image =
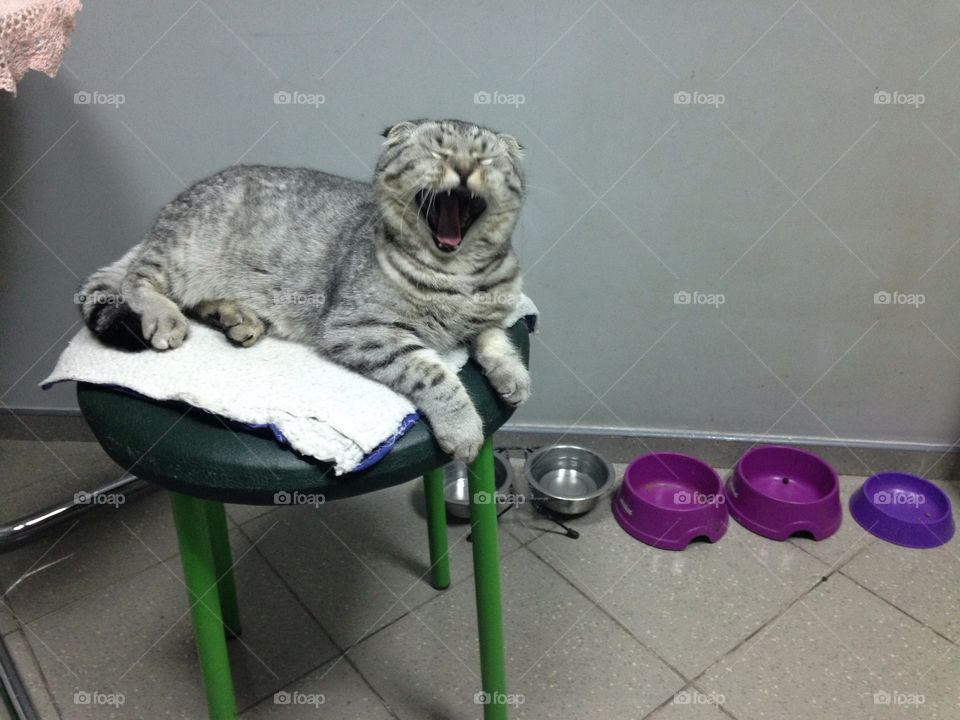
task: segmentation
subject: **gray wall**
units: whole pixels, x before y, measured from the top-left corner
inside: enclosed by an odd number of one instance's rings
[[[58,78],[26,78],[17,99],[0,98],[0,278],[0,394],[10,408],[74,409],[72,387],[42,393],[36,386],[76,327],[77,311],[70,299],[80,277],[115,258],[142,235],[158,208],[189,182],[236,161],[313,166],[366,178],[380,148],[378,132],[392,120],[423,116],[458,116],[514,132],[527,145],[530,195],[516,242],[527,269],[527,289],[543,311],[542,334],[533,341],[535,396],[515,418],[518,425],[737,436],[765,434],[861,443],[950,445],[960,432],[960,330],[956,321],[960,171],[958,6],[954,3],[712,2],[426,2],[411,0],[328,5],[215,0],[153,2],[87,2]],[[881,90],[924,94],[923,105],[876,104],[873,94]],[[323,105],[276,105],[275,91],[324,94]],[[123,93],[123,106],[74,103],[76,92]],[[675,304],[675,292],[723,294],[722,306]],[[877,291],[923,294],[922,306],[874,303]],[[675,92],[722,93],[723,105],[676,104]],[[523,94],[523,105],[475,104],[475,92]]]

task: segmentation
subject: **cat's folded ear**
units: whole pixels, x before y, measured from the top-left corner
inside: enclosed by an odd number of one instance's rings
[[[499,133],[498,137],[509,155],[515,160],[517,161],[522,160],[525,148],[520,144],[516,138],[511,135],[504,133]]]
[[[415,122],[407,121],[403,121],[388,127],[382,132],[382,136],[386,139],[384,144],[389,146],[394,145],[408,137],[409,135],[416,126]]]

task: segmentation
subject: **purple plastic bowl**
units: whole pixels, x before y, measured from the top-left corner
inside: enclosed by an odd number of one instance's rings
[[[629,534],[645,543],[661,549],[682,550],[696,537],[706,537],[711,543],[719,540],[727,530],[728,518],[721,478],[710,466],[692,457],[677,453],[659,452],[637,457],[626,468],[623,482],[613,503],[613,514],[623,529]]]
[[[850,512],[859,525],[875,536],[894,544],[912,548],[933,548],[944,544],[951,539],[955,531],[950,501],[940,489],[925,479],[904,473],[884,472],[869,477],[850,499]]]
[[[762,446],[751,449],[740,458],[727,484],[726,495],[730,513],[742,526],[764,537],[781,541],[798,532],[809,532],[817,541],[829,537],[841,526],[842,518],[838,477],[832,467],[820,458],[809,452],[786,446]]]

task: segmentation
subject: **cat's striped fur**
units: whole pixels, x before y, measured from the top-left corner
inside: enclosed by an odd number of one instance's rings
[[[410,398],[426,415],[442,448],[464,461],[474,458],[483,440],[481,421],[460,381],[441,361],[438,353],[467,342],[493,385],[507,401],[518,405],[529,396],[529,374],[500,324],[520,294],[520,272],[510,239],[524,196],[519,144],[512,137],[467,122],[422,120],[400,123],[385,131],[386,145],[370,185],[312,170],[253,166],[231,167],[190,187],[164,208],[145,239],[117,262],[92,274],[84,285],[82,312],[87,325],[106,343],[129,349],[173,350],[188,338],[187,313],[218,327],[236,344],[251,345],[265,332],[310,345],[327,358],[387,385]]]

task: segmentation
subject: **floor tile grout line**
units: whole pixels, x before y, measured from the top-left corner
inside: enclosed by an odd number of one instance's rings
[[[956,645],[956,643],[948,638],[942,635],[931,627],[920,621],[908,613],[906,613],[903,609],[898,607],[891,602],[882,597],[878,595],[869,588],[863,585],[852,578],[851,578],[844,573],[840,573],[846,578],[850,580],[859,586],[866,590],[872,594],[877,596],[880,599],[886,604],[903,613],[920,624],[924,627],[930,627],[931,631],[935,632],[939,636],[948,641],[952,645]],[[364,642],[374,635],[378,634],[382,630],[384,630],[398,620],[402,619],[404,617],[410,613],[405,613],[403,616],[399,617],[395,620],[380,628],[361,639],[352,645],[349,649],[358,645]],[[676,669],[669,665],[669,663],[665,663],[673,670],[689,684],[694,684],[698,681],[702,680],[704,675],[707,673],[705,671],[701,673],[693,679],[689,679],[682,673],[677,672]],[[519,550],[523,547],[525,547],[536,540],[535,538],[529,540],[515,548],[514,548],[503,556],[505,558],[511,555]],[[419,609],[428,603],[431,602],[442,594],[442,592],[437,595],[433,597],[427,599],[413,608],[415,610]],[[41,669],[40,672],[43,678],[49,697],[53,698],[52,694],[49,690],[49,688],[46,684],[46,676]],[[453,587],[469,580],[472,575],[464,578],[450,586],[451,590]],[[780,614],[781,615],[786,613],[800,598],[797,598],[796,602],[791,603],[786,607],[784,609]],[[748,641],[764,628],[762,627],[756,631],[746,638],[745,637],[744,642]],[[725,657],[732,653],[744,643],[741,643],[724,655],[723,657]],[[363,679],[365,683],[369,684],[368,679],[358,670],[358,674],[360,674]],[[870,546],[869,544],[859,551],[853,556],[849,559],[851,560],[859,554],[864,549]],[[830,573],[829,576],[831,576],[841,571],[839,567]],[[335,656],[326,659],[319,667],[331,661]],[[708,670],[716,665],[720,661],[718,660],[711,664],[707,669]],[[278,571],[264,558],[268,565],[279,575]],[[764,626],[768,625],[777,619],[776,617],[770,619]],[[618,621],[616,617],[611,617],[617,624],[622,626],[622,624]],[[124,577],[128,578],[140,573],[133,573]],[[138,572],[144,572],[152,568],[153,566],[149,568],[145,568]],[[816,586],[820,584],[819,582],[810,588],[811,592]],[[644,644],[641,642],[635,636],[633,637],[642,645]],[[562,576],[563,575],[550,566],[553,570]],[[628,629],[624,628],[629,634],[633,635]],[[30,649],[31,654],[33,654],[32,645]],[[314,668],[307,672],[311,672],[318,668]],[[243,709],[243,711],[249,710],[249,707]],[[569,581],[565,578],[563,579],[569,583]],[[536,556],[543,562],[543,559]],[[257,701],[258,702],[262,702],[262,699]],[[296,596],[298,600],[299,602],[299,596]],[[352,667],[354,663],[350,663]],[[527,548],[530,549],[532,553],[533,549]],[[344,658],[347,659],[349,663],[349,658]],[[247,536],[243,533],[245,538]],[[550,563],[544,563],[548,565]],[[721,661],[724,658],[720,658]],[[336,644],[334,643],[334,644],[336,648]],[[388,711],[390,710],[388,706]],[[39,663],[37,666],[39,667]],[[604,610],[606,609],[601,608]],[[533,554],[536,555],[536,553]],[[66,607],[68,606],[63,606]],[[321,626],[322,628],[322,623]]]
[[[337,652],[324,660],[318,665],[308,668],[295,677],[285,681],[281,687],[288,687],[297,682],[304,679],[313,673],[339,659],[343,659],[354,670],[377,697],[380,701],[386,711],[396,720],[401,720],[376,690],[359,671],[353,664],[345,651],[339,650],[339,647]],[[267,694],[242,707],[238,707],[237,716],[242,715],[268,699],[278,691]]]
[[[885,604],[890,606],[899,611],[919,624],[923,627],[927,627],[933,632],[942,638],[946,640],[954,647],[957,643],[939,632],[929,625],[921,621],[902,608],[854,578],[847,574],[844,570],[846,568],[869,547],[873,547],[876,540],[870,540],[867,544],[862,547],[850,557],[844,560],[842,564],[828,573],[826,577],[832,577],[839,573],[859,587],[867,591],[884,602]],[[537,539],[541,539],[547,531],[541,530],[536,536],[524,541],[517,537],[510,528],[503,528],[518,542],[518,546],[513,548],[508,552],[502,555],[504,559],[512,555],[523,547],[527,547],[532,552],[544,563],[550,565],[550,563],[546,561],[541,557],[530,547]],[[251,518],[242,524],[237,524],[235,529],[245,537],[247,536],[241,525],[246,525],[255,520],[261,520],[269,515],[274,510],[279,508],[275,508],[260,515],[255,518]],[[117,584],[121,580],[125,580],[154,568],[157,563],[129,573],[114,581],[111,586]],[[809,552],[805,548],[799,544],[791,543],[792,546],[801,550],[811,557],[821,563],[826,564],[825,561]],[[354,644],[351,648],[364,642],[382,629],[385,629],[397,621],[394,620],[371,634],[362,638]],[[428,603],[431,602],[442,594],[442,592],[432,597],[428,598],[413,608],[414,610],[418,610]],[[80,599],[87,598],[89,594],[83,596],[52,612],[57,612],[57,611],[71,606]],[[605,612],[614,622],[623,627],[622,623],[619,622],[615,616],[608,612],[601,606],[601,610]],[[278,570],[262,556],[258,548],[258,553],[267,563],[270,568],[279,576],[280,574]],[[451,585],[450,589],[470,579],[472,574],[463,578],[459,581]],[[684,678],[690,685],[694,685],[697,679],[691,680],[687,679],[684,674],[677,672],[678,676]],[[569,584],[573,585],[562,573],[552,566],[550,568],[562,576]],[[793,603],[783,609],[779,616],[781,616],[787,613],[794,603]],[[644,643],[631,633],[624,627],[625,630],[640,644],[645,647]],[[35,656],[34,650],[33,646],[27,643],[31,655]],[[361,676],[365,683],[370,684],[366,677],[361,674],[357,668],[355,668]],[[52,613],[46,613],[31,621],[31,623],[35,622],[41,618]],[[819,584],[819,582],[809,588],[807,593],[811,592]],[[40,673],[44,683],[46,683],[46,675],[41,671]],[[170,559],[177,557],[178,553],[175,552],[170,555]],[[354,667],[354,663],[350,662],[350,658],[345,658],[351,667]],[[405,613],[396,620],[402,619],[410,613]],[[702,680],[705,673],[701,673],[697,678]],[[295,598],[300,601],[299,596],[294,592]],[[727,653],[724,657],[735,651],[736,648]],[[757,634],[752,633],[746,640]],[[715,661],[710,667],[718,665]],[[52,693],[49,693],[50,698],[53,699]],[[579,592],[579,587],[574,586]],[[770,620],[775,621],[776,617]],[[15,628],[16,631],[22,628]],[[652,653],[656,656],[659,657],[656,653]],[[666,663],[668,667],[673,667]],[[317,620],[318,624],[323,625]],[[337,647],[336,642],[333,646]],[[767,627],[770,623],[768,620]],[[330,662],[329,658],[326,662]],[[584,593],[580,591],[582,595]],[[245,711],[250,708],[246,708]],[[711,669],[708,667],[707,670]],[[720,709],[723,710],[722,706]]]
[[[344,651],[324,625],[314,614],[289,584],[281,571],[273,565],[258,546],[254,546],[252,550],[264,563],[272,574],[287,591],[306,614],[312,620],[319,626],[336,651],[332,656],[323,660],[317,668],[332,660],[338,655]],[[251,541],[250,537],[240,525],[238,530],[246,541]],[[307,672],[312,672],[315,668]]]
[[[820,579],[800,594],[788,607],[783,609],[772,622],[774,623],[784,616],[795,604],[802,604],[805,609],[818,620],[823,627],[830,631],[839,642],[839,638],[833,630],[804,602],[804,598],[820,585],[826,582],[837,573],[840,567],[862,551],[863,547],[871,545],[873,540],[854,552],[851,558],[843,559],[846,552],[840,557],[840,561],[835,562],[829,566],[825,561],[815,558],[819,565],[826,566],[827,570],[826,574],[822,575]],[[775,573],[764,563],[757,558],[755,553],[741,540],[741,545],[748,550],[755,559],[786,588],[787,584],[780,576]],[[872,675],[876,674],[865,663],[861,658],[848,647],[843,645]],[[772,624],[768,623],[764,627],[772,627]],[[702,679],[702,675],[695,679]],[[737,647],[743,646],[741,642]],[[730,656],[728,652],[724,657]],[[864,534],[869,537],[869,532]],[[761,640],[757,638],[757,644]],[[734,666],[740,662],[741,661],[737,661]],[[856,543],[852,546],[856,548]]]
[[[678,694],[690,688],[702,693],[702,688],[698,687],[694,682],[688,681],[675,693],[656,706],[640,718],[640,720],[651,720],[657,713],[673,704]],[[739,720],[734,715],[721,704],[717,704],[717,709],[732,720]]]
[[[260,557],[273,575],[274,575],[280,580],[281,584],[285,586],[283,579],[278,572],[265,559],[259,549],[259,542],[240,530],[239,525],[236,530],[251,546],[247,553],[234,563],[233,570],[241,562],[246,555],[252,554]],[[278,677],[280,684],[276,690],[269,692],[262,697],[256,699],[242,707],[238,705],[237,712],[238,715],[249,710],[256,705],[272,696],[282,688],[287,686],[288,682]],[[340,654],[336,651],[334,654],[326,658],[317,666],[309,669],[299,676],[289,682],[294,682],[298,679],[314,671],[317,667],[321,667],[325,664],[332,661]],[[339,651],[339,648],[332,638],[323,626],[308,612],[307,615],[319,625],[335,649]],[[294,595],[294,601],[301,605],[299,598]],[[193,633],[192,620],[191,622],[191,633]],[[183,620],[183,616],[178,623]],[[265,664],[261,660],[261,664]]]
[[[330,663],[340,657],[354,669],[366,684],[371,687],[386,709],[396,718],[398,717],[375,689],[371,682],[349,656],[350,651],[437,599],[443,596],[450,591],[473,578],[472,572],[442,590],[435,590],[433,595],[414,605],[397,617],[365,634],[345,647],[341,646],[334,638],[323,623],[304,602],[300,595],[287,580],[281,571],[272,564],[269,559],[257,546],[253,548],[278,579],[283,586],[313,621],[317,623],[337,651],[334,655],[288,682],[284,687]],[[513,539],[519,543],[516,547],[501,555],[501,560],[512,555],[524,547],[517,538]],[[257,700],[250,706],[244,708],[239,712],[245,712],[255,705],[268,698],[269,694]],[[245,539],[250,539],[247,534],[240,525],[238,529]],[[247,522],[258,520],[269,513],[264,514]],[[423,582],[430,582],[422,577]]]
[[[456,582],[452,582],[448,587],[442,590],[436,590],[434,595],[411,607],[409,611],[363,637],[351,645],[348,649],[352,649],[368,640],[410,614],[423,608],[427,605],[447,595],[450,591],[473,579],[474,575],[472,571]],[[505,553],[501,554],[499,558],[501,562],[521,550],[524,545],[519,545]]]
[[[350,650],[366,642],[375,635],[379,634],[391,626],[415,612],[423,608],[427,605],[443,597],[452,590],[472,580],[474,576],[472,572],[455,582],[452,582],[445,590],[435,591],[434,595],[411,607],[408,611],[386,624],[376,629],[353,643],[348,650]],[[522,549],[523,545],[519,545],[500,557],[501,561],[511,556]]]
[[[35,667],[39,676],[42,689],[45,691],[47,698],[57,713],[60,718],[64,715],[53,692],[46,674],[32,645],[29,641],[26,633],[21,628],[20,633],[27,652]],[[22,673],[20,676],[24,683],[31,701],[34,701],[32,689],[25,681]]]
[[[724,706],[726,705],[722,703],[716,705],[717,709],[721,712],[729,717],[733,720],[738,720],[734,713]],[[704,690],[704,687],[692,681],[689,685],[705,695],[710,694]]]
[[[923,627],[928,629],[935,634],[954,645],[960,646],[960,642],[954,640],[934,627],[923,621],[867,585],[853,577],[844,571],[852,562],[869,548],[873,547],[879,540],[875,538],[860,548],[848,558],[832,569],[824,578],[827,579],[839,574],[888,605],[916,622]],[[822,562],[824,561],[811,553],[806,553]],[[794,544],[794,546],[806,552],[802,546]]]
[[[474,577],[472,572],[461,579],[451,583],[448,587],[442,590],[434,590],[434,594],[414,605],[397,617],[378,627],[352,642],[340,651],[346,653],[375,636],[409,615],[448,593]],[[501,561],[519,551],[524,545],[519,545],[501,556]],[[293,588],[288,585],[289,590],[294,593],[300,602],[299,596]],[[322,623],[310,612],[311,616],[323,627]],[[340,648],[340,644],[334,643],[336,647]]]
[[[250,523],[260,520],[265,517],[280,509],[285,506],[274,505],[268,510],[255,516],[242,521],[239,521],[231,517],[230,508],[226,508],[226,512],[236,524],[238,528]],[[258,508],[263,506],[254,506]]]
[[[782,609],[730,649],[690,681],[694,683],[702,681],[709,670],[715,667],[723,660],[730,656],[777,621],[821,585],[840,572],[841,568],[866,548],[872,546],[873,540],[861,548],[839,566],[831,566],[821,559],[808,553],[807,554],[825,567],[828,571],[826,575],[822,575],[820,579],[807,588],[796,597],[784,605]]]
[[[954,640],[935,628],[894,603],[892,600],[886,598],[878,592],[839,569],[836,572],[840,574],[845,578],[881,601],[885,604],[919,624],[923,628],[927,629],[944,640],[955,646],[960,646],[960,642]]]
[[[759,635],[767,628],[773,625],[789,612],[793,607],[797,605],[808,595],[828,580],[835,570],[827,576],[823,576],[815,583],[785,605],[782,609],[752,632],[694,677],[691,681],[696,684],[704,680],[707,673]]]
[[[18,626],[9,632],[4,634],[4,637],[15,632],[20,631],[24,638],[27,639],[27,631],[35,632],[26,627],[74,606],[80,602],[91,597],[104,589],[113,588],[122,582],[131,580],[137,576],[150,571],[180,556],[179,549],[171,554],[160,559],[156,559],[149,565],[121,576],[109,583],[98,587],[73,599],[69,602],[34,618],[25,623],[17,621]],[[27,640],[31,654],[34,658],[39,672],[43,678],[44,684],[51,698],[54,697],[48,683],[45,671],[36,659],[32,644]],[[250,542],[249,537],[243,532],[243,537]],[[54,703],[59,713],[60,707]],[[257,549],[255,544],[253,550]]]
[[[701,689],[706,686],[702,684],[708,673],[761,633],[788,613],[791,609],[832,577],[839,574],[862,589],[875,596],[885,604],[926,628],[955,647],[960,644],[943,635],[925,623],[916,618],[852,578],[842,571],[844,565],[833,569],[825,576],[806,591],[791,602],[780,612],[762,625],[697,675],[689,682]],[[865,548],[862,548],[849,559],[856,557]],[[869,548],[872,542],[865,546]],[[733,717],[732,713],[728,713]]]
[[[69,608],[103,590],[111,588],[123,581],[127,580],[153,569],[165,562],[169,562],[180,555],[179,548],[170,554],[157,559],[153,559],[150,564],[129,572],[120,576],[108,583],[99,585],[90,591],[79,595],[64,604],[43,613],[23,624],[30,625],[65,609]]]
[[[840,564],[835,566],[822,558],[808,551],[804,545],[792,542],[792,537],[787,540],[792,546],[803,551],[809,556],[819,561],[832,570],[828,575],[832,575],[835,571],[840,569],[848,564],[862,552],[867,548],[871,547],[877,542],[876,538],[872,539],[861,547],[854,553]],[[844,559],[842,554],[839,559]]]
[[[529,551],[535,558],[545,565],[578,593],[590,602],[616,625],[643,648],[654,656],[684,681],[684,685],[690,683],[692,679],[640,639],[628,626],[607,608],[603,604],[590,597],[579,587],[532,549],[524,545],[523,547]]]
[[[188,610],[179,616],[175,623],[166,630],[160,636],[118,679],[122,680],[130,672],[185,618],[187,614],[191,614],[195,607],[202,603],[205,610],[226,628],[222,618],[207,606],[203,601],[206,596],[216,590],[216,595],[220,594],[219,582],[231,574],[233,570],[245,557],[251,553],[267,534],[271,532],[279,521],[266,530],[243,551],[237,559],[230,557],[230,564],[221,574],[219,570],[215,574],[214,584],[207,588],[199,597],[196,602],[192,602],[194,593],[188,585],[185,570],[183,579],[165,562],[158,559],[165,570],[187,590]],[[279,680],[279,675],[238,635],[234,636],[235,643],[239,644],[263,666],[272,675]],[[153,556],[158,557],[125,523],[121,524],[148,548]]]
[[[473,572],[451,584],[443,590],[435,590],[433,595],[410,607],[400,615],[381,626],[374,629],[353,642],[342,651],[343,660],[351,664],[367,685],[373,687],[372,682],[350,658],[349,653],[353,650],[424,607],[444,596],[452,590],[467,582],[473,578]],[[520,550],[523,546],[519,545],[501,556],[501,560],[512,555]]]
[[[385,710],[396,720],[402,720],[396,712],[387,702],[386,700],[367,677],[363,673],[348,653],[345,653],[343,659],[357,674],[365,685],[369,688],[381,703]]]
[[[273,565],[267,555],[257,549],[258,554],[272,572],[279,580],[282,586],[289,592],[300,607],[323,631],[337,652],[330,658],[325,659],[320,665],[307,672],[312,672],[335,658],[347,653],[356,643],[343,647],[333,636],[322,621],[312,610],[301,596],[287,579],[281,569]],[[250,539],[241,525],[240,531],[246,539]],[[251,520],[257,520],[264,516],[259,516]]]
[[[650,720],[657,713],[673,704],[676,700],[677,694],[692,686],[692,682],[685,681],[682,687],[677,691],[669,696],[660,703],[654,707],[647,713],[640,718],[640,720]]]
[[[106,584],[99,585],[88,592],[81,594],[67,602],[43,613],[23,624],[25,625],[32,625],[37,622],[63,610],[70,608],[103,590],[112,588],[122,582],[154,569],[164,562],[168,562],[174,558],[179,557],[179,552],[176,552],[171,555],[160,560],[154,560],[148,565],[129,572]]]

